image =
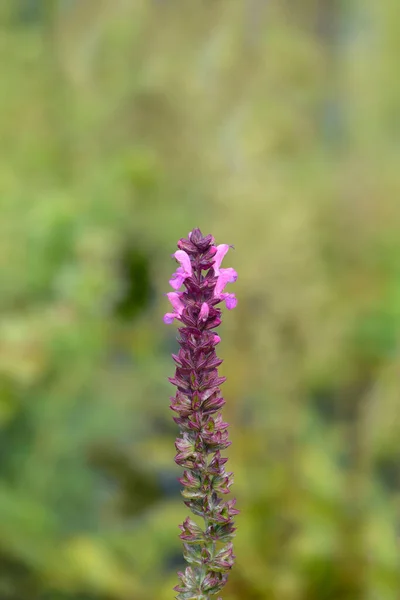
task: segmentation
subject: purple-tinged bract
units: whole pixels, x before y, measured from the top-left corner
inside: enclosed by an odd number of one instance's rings
[[[177,600],[206,600],[220,592],[227,580],[227,574],[234,562],[232,540],[235,530],[233,518],[239,511],[235,507],[236,500],[222,500],[221,495],[229,494],[234,474],[225,471],[226,458],[221,457],[221,451],[226,449],[231,443],[228,439],[228,423],[224,422],[220,411],[226,401],[221,397],[220,386],[226,379],[218,374],[218,367],[223,361],[216,356],[215,348],[221,339],[213,330],[221,324],[221,310],[218,305],[224,302],[229,310],[235,308],[237,301],[235,295],[224,291],[226,285],[236,281],[238,273],[232,268],[221,268],[222,260],[230,248],[228,244],[214,245],[214,239],[212,235],[203,236],[200,230],[196,228],[188,234],[188,238],[179,240],[178,249],[173,256],[179,264],[169,283],[174,291],[166,294],[174,311],[164,314],[164,322],[169,324],[176,320],[180,322],[179,337],[180,350],[173,358],[177,366],[175,376],[169,381],[178,388],[176,394],[171,400],[171,409],[178,415],[173,418],[180,428],[180,435],[176,441],[176,463],[185,469],[180,480],[184,501],[194,514],[204,519],[204,529],[188,518],[180,525],[181,533],[180,537],[184,543],[184,557],[189,564],[184,573],[178,573],[181,583],[173,589],[178,592]]]

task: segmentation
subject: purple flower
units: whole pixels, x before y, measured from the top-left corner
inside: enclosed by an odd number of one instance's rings
[[[221,452],[229,447],[228,423],[224,421],[220,412],[225,403],[219,388],[226,379],[218,375],[218,368],[222,361],[216,356],[215,349],[221,338],[213,330],[221,324],[221,310],[218,305],[224,302],[229,310],[235,308],[237,301],[233,293],[224,292],[226,284],[236,282],[237,274],[233,268],[221,268],[221,263],[230,246],[226,244],[215,246],[212,235],[203,236],[199,229],[194,229],[186,238],[178,241],[178,250],[173,255],[180,265],[169,282],[175,291],[167,294],[174,312],[164,314],[164,322],[171,324],[175,318],[182,324],[179,330],[179,353],[172,355],[176,365],[175,377],[169,379],[177,388],[176,394],[171,400],[171,409],[177,414],[174,418],[180,429],[180,434],[176,441],[176,463],[185,469],[180,480],[184,502],[194,514],[204,519],[204,529],[189,518],[180,526],[185,558],[190,564],[183,573],[178,573],[181,583],[174,588],[178,593],[177,600],[209,600],[210,596],[218,594],[227,581],[227,574],[234,562],[232,540],[235,530],[233,518],[239,512],[235,507],[235,500],[222,501],[222,496],[229,493],[233,480],[233,473],[224,471],[227,458],[221,457]],[[178,292],[183,284],[186,290]]]
[[[221,269],[217,281],[214,292],[216,297],[219,297],[225,287],[227,283],[231,283],[237,281],[237,275],[236,271],[232,268],[228,268],[226,269]]]
[[[166,295],[171,303],[172,307],[173,307],[175,312],[171,313],[166,313],[163,319],[166,324],[171,324],[175,318],[179,320],[184,308],[184,305],[181,300],[182,293],[174,292],[170,292],[166,294]]]
[[[235,308],[237,304],[237,299],[235,295],[236,294],[228,293],[222,293],[221,295],[220,293],[220,298],[225,301],[227,309],[231,310]]]
[[[224,257],[229,250],[230,246],[226,244],[221,244],[214,248],[215,252],[213,260],[213,265],[214,273],[217,277],[217,281],[214,290],[214,294],[215,298],[221,299],[226,301],[226,305],[229,310],[236,307],[237,301],[234,294],[222,293],[227,283],[234,283],[237,279],[237,272],[232,268],[221,268],[221,264]]]
[[[178,250],[173,255],[180,264],[181,266],[177,268],[176,272],[172,276],[169,282],[173,289],[178,290],[182,285],[185,279],[192,276],[192,268],[190,258],[186,252],[182,250]]]
[[[230,246],[227,244],[221,244],[216,247],[216,252],[214,256],[213,264],[215,275],[219,276],[220,272],[220,268],[222,261],[224,257],[228,251]]]

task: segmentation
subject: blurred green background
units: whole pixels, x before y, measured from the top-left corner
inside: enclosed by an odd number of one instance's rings
[[[0,4],[0,305],[0,600],[170,600],[182,561],[178,525],[189,514],[180,497],[174,445],[176,431],[169,405],[177,327],[162,324],[176,241],[196,226],[235,247],[224,263],[238,270],[238,309],[225,315],[220,351],[227,403],[223,414],[231,424],[230,468],[236,473],[234,490],[240,510],[235,548],[238,560],[223,595],[225,600],[399,600],[400,452],[399,352],[400,316],[400,77],[400,9],[398,0],[75,0],[2,0]]]

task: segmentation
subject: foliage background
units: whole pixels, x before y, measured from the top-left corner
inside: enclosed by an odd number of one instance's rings
[[[175,242],[195,225],[236,247],[227,262],[238,270],[238,309],[227,315],[221,330],[227,418],[231,423],[230,464],[236,475],[234,490],[240,509],[236,542],[237,563],[224,594],[225,600],[394,600],[400,597],[399,545],[400,448],[399,444],[400,220],[400,81],[398,75],[400,28],[399,1],[257,0],[3,0],[0,5],[0,228],[0,600],[169,600],[182,559],[177,526],[187,514],[179,495],[173,443],[176,431],[168,406],[176,330],[161,323]]]

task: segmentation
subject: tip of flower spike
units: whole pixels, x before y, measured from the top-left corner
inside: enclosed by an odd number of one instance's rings
[[[188,234],[188,238],[187,242],[192,245],[196,248],[204,251],[210,246],[214,243],[214,237],[210,234],[204,236],[199,228],[195,228]]]
[[[203,237],[203,235],[200,229],[198,228],[194,228],[190,233],[188,237],[194,244],[198,243]]]

